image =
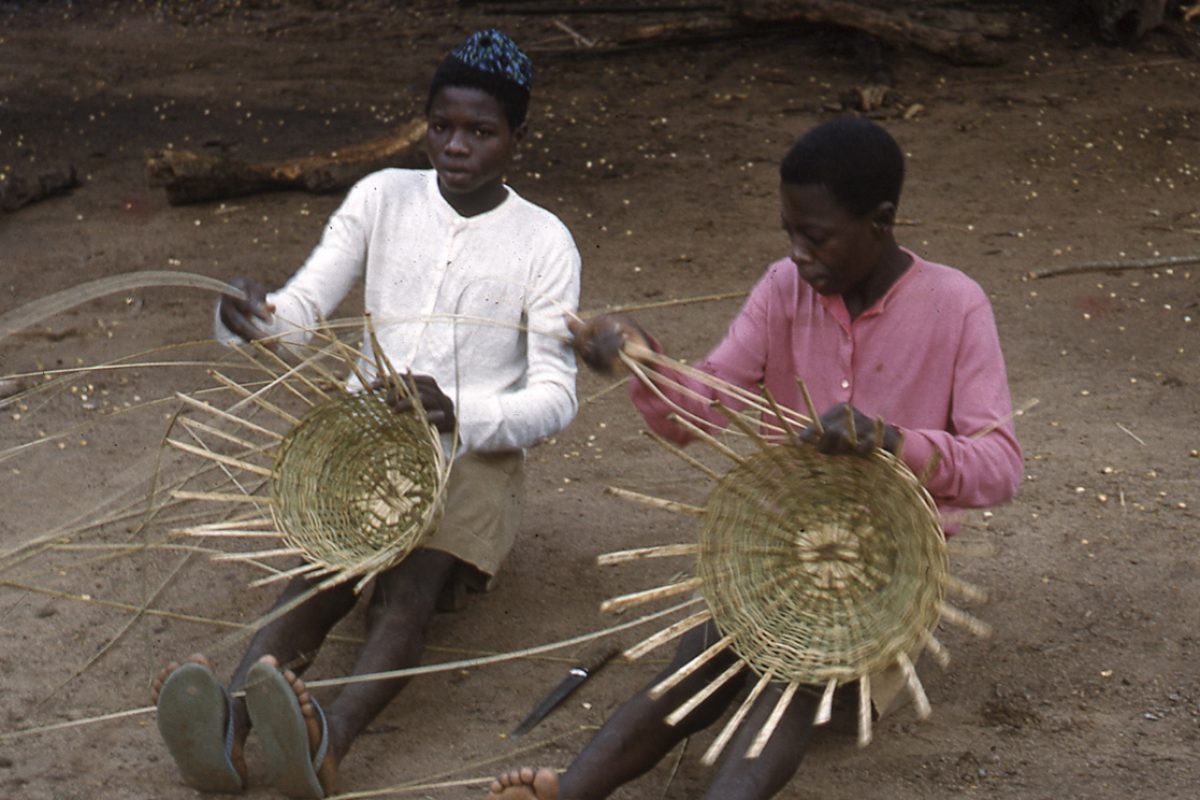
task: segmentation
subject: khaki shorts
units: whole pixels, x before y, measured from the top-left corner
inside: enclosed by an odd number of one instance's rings
[[[453,462],[448,481],[445,505],[441,522],[421,547],[447,552],[473,568],[475,580],[466,579],[472,589],[483,590],[490,588],[503,560],[512,547],[519,527],[524,493],[524,469],[525,455],[523,451],[506,451],[495,453],[472,452],[462,455]]]

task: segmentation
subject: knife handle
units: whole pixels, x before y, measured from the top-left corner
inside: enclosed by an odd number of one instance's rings
[[[620,651],[618,647],[610,645],[601,650],[593,657],[581,664],[581,668],[585,671],[585,674],[590,676],[600,669]]]

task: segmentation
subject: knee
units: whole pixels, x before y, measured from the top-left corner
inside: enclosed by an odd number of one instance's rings
[[[405,616],[425,620],[433,614],[439,594],[446,582],[454,573],[456,558],[440,551],[418,550],[408,556],[405,561],[377,576],[367,613],[374,617],[385,615],[389,617]]]
[[[710,621],[693,628],[683,636],[670,664],[667,669],[667,674],[675,672],[704,652],[722,638],[721,631]],[[736,661],[737,657],[728,647],[709,660],[689,678],[688,682],[706,685],[727,669]]]
[[[317,591],[302,602],[295,612],[309,615],[313,619],[336,622],[348,613],[358,601],[351,584],[344,583],[333,587]],[[274,607],[278,608],[295,601],[307,593],[313,592],[320,583],[301,576],[292,580],[277,600]]]

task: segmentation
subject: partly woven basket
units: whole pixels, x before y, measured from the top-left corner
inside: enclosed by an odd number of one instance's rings
[[[760,675],[772,672],[777,680],[810,684],[852,680],[884,668],[918,647],[937,623],[948,571],[943,534],[932,499],[905,464],[881,450],[866,458],[822,455],[812,446],[776,445],[755,453],[726,473],[707,501],[697,563],[705,598],[717,628],[732,639],[731,648]]]
[[[348,578],[357,575],[371,575],[396,564],[416,548],[437,523],[444,499],[444,456],[436,430],[419,413],[395,413],[380,391],[334,396],[311,408],[287,434],[280,445],[271,476],[272,512],[275,524],[290,545],[302,551],[306,559]]]

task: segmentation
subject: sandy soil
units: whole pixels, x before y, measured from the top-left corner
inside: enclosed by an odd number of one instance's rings
[[[1030,271],[1106,259],[1125,261],[1200,254],[1200,66],[1178,53],[1176,39],[1157,33],[1130,50],[1103,47],[1070,21],[996,2],[983,6],[1016,27],[1001,67],[957,67],[910,49],[887,51],[896,84],[880,115],[910,156],[899,238],[928,257],[964,268],[993,298],[1017,404],[1037,402],[1019,421],[1028,477],[1015,503],[972,518],[954,546],[953,568],[993,595],[977,612],[997,629],[988,642],[950,631],[951,669],[922,668],[935,716],[922,724],[907,710],[887,720],[871,748],[834,736],[816,748],[784,797],[1174,798],[1195,796],[1200,736],[1197,529],[1200,294],[1194,265],[1029,278]],[[143,179],[144,153],[167,147],[218,150],[253,159],[326,151],[383,134],[420,112],[426,79],[440,55],[474,28],[498,24],[530,48],[566,44],[550,16],[488,15],[486,5],[281,2],[0,3],[0,169],[8,177],[71,163],[83,182],[74,192],[0,216],[0,313],[99,276],[162,268],[282,282],[313,247],[339,196],[280,192],[175,208]],[[866,79],[851,36],[821,29],[605,55],[539,56],[532,137],[510,182],[566,220],[584,253],[584,309],[744,292],[786,245],[777,223],[775,164],[792,137],[829,114]],[[226,623],[252,622],[270,602],[272,589],[246,589],[252,571],[161,547],[136,552],[117,545],[161,541],[170,524],[136,515],[0,561],[0,798],[187,798],[147,712],[33,735],[15,731],[145,708],[150,679],[164,661],[202,649],[226,672],[239,654]],[[580,416],[566,433],[531,451],[528,520],[498,590],[435,620],[431,663],[552,642],[614,623],[597,612],[601,599],[661,582],[672,567],[596,568],[595,555],[623,547],[688,539],[686,522],[605,496],[608,484],[678,499],[702,498],[704,483],[643,437],[623,394],[593,375],[582,375]],[[85,374],[55,391],[3,408],[0,418],[0,553],[144,500],[171,402],[109,414],[206,385],[201,368],[143,366]],[[420,678],[379,718],[343,765],[346,791],[482,777],[522,761],[564,766],[592,727],[656,669],[654,661],[613,664],[522,742],[504,735],[561,676],[576,647],[556,656]],[[0,375],[94,364],[207,336],[212,296],[199,291],[150,289],[96,300],[0,343]],[[638,313],[678,357],[697,358],[720,337],[737,299],[658,306]],[[705,783],[707,734],[620,794],[620,798],[693,798]],[[355,647],[343,638],[323,650],[312,677],[345,675]],[[569,23],[586,37],[609,36],[634,19],[580,14]],[[139,361],[211,357],[202,347],[157,351]],[[417,790],[418,797],[480,797],[478,788]],[[351,640],[362,632],[355,616],[340,631]],[[248,796],[271,796],[258,782]]]

